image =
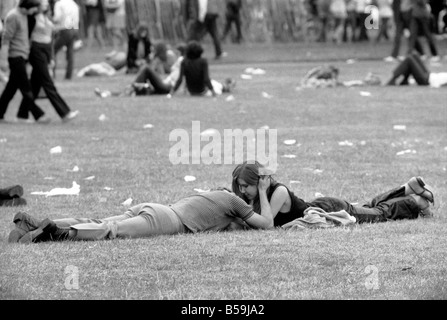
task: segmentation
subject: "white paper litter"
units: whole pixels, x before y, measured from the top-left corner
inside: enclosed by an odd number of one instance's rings
[[[187,176],[184,177],[184,180],[187,182],[192,182],[196,180],[196,177],[187,175]]]
[[[250,68],[246,68],[244,72],[249,74],[258,75],[262,75],[266,74],[266,71],[260,68],[256,68],[248,67]]]
[[[233,95],[229,95],[225,100],[228,102],[234,101],[235,99]]]
[[[104,190],[108,191],[112,191],[114,189],[110,187],[104,187]]]
[[[296,140],[290,139],[292,140],[285,140],[284,143],[286,145],[292,145],[296,143]]]
[[[199,193],[208,192],[210,191],[210,189],[206,189],[194,188],[193,190]]]
[[[296,155],[290,154],[291,155],[286,154],[288,155],[284,155],[281,157],[286,158],[293,159],[297,157]]]
[[[145,129],[150,129],[154,127],[152,124],[147,124],[142,127]]]
[[[57,146],[55,147],[50,149],[50,153],[53,154],[58,154],[62,153],[62,148],[61,146]]]
[[[417,152],[416,150],[408,149],[406,150],[404,150],[396,153],[396,155],[401,156],[399,155],[412,154],[416,154]]]
[[[99,121],[103,121],[107,120],[107,118],[105,114],[101,114],[99,117]]]
[[[79,172],[79,170],[80,170],[78,166],[74,166],[73,169],[69,170],[71,169],[67,169],[67,172]]]
[[[6,138],[2,138],[1,140],[0,138],[0,143],[6,143],[7,141],[7,139]]]
[[[134,199],[130,198],[126,200],[121,204],[124,206],[128,207],[132,204],[133,200]]]
[[[53,196],[68,195],[79,195],[80,191],[80,187],[74,180],[71,188],[55,188],[51,190],[48,192],[33,192],[30,194],[35,195],[43,195],[47,197]]]
[[[262,97],[267,98],[265,99],[270,99],[274,97],[266,92],[262,92]]]
[[[351,142],[346,140],[344,141],[342,141],[338,143],[340,146],[351,146],[355,145]]]
[[[348,64],[353,64],[357,61],[354,59],[347,59],[346,62]]]
[[[370,92],[364,91],[360,91],[360,95],[366,97],[368,97],[372,95]]]
[[[251,80],[253,77],[250,75],[245,74],[241,74],[241,79],[246,80]]]
[[[84,178],[84,180],[94,180],[95,178],[95,176],[91,176]]]
[[[393,129],[399,131],[404,131],[406,130],[406,126],[404,125],[395,125],[394,124]]]

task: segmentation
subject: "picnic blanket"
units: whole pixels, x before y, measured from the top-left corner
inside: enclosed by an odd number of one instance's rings
[[[326,228],[330,228],[338,226],[346,226],[351,225],[356,223],[356,218],[347,213],[345,210],[327,213],[323,209],[315,207],[310,207],[304,211],[304,217],[296,219],[282,226],[281,228],[291,230],[314,229]]]

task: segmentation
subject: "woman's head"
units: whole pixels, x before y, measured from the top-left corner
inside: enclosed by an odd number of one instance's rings
[[[252,201],[257,202],[258,194],[258,186],[259,180],[265,170],[264,166],[259,163],[260,162],[254,161],[256,162],[245,162],[237,166],[234,170],[232,176],[232,188],[234,193],[247,202]]]
[[[140,39],[144,39],[149,37],[149,28],[147,24],[143,22],[140,22],[137,26],[135,30],[135,36]]]
[[[193,40],[193,41],[188,42],[186,50],[186,58],[193,60],[200,58],[203,53],[203,48],[199,42]]]
[[[168,48],[165,42],[159,42],[154,45],[154,57],[158,57],[159,59],[163,61],[167,61],[167,54]]]

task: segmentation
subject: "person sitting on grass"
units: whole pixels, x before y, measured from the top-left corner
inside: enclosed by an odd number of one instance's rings
[[[182,61],[180,69],[180,75],[174,87],[169,94],[173,95],[181,85],[184,77],[185,79],[187,91],[194,96],[208,96],[212,95],[214,97],[225,92],[230,92],[235,85],[235,81],[229,78],[223,84],[215,80],[211,80],[209,72],[209,66],[207,60],[201,56],[204,51],[202,45],[197,41],[193,40],[188,43],[186,48],[185,59]]]
[[[268,176],[267,198],[269,202],[275,226],[281,226],[304,216],[304,211],[309,208],[319,208],[328,213],[344,210],[350,215],[356,218],[358,223],[371,222],[380,222],[403,219],[415,219],[420,216],[425,217],[432,216],[429,206],[429,202],[434,203],[434,195],[431,187],[427,185],[421,177],[414,177],[401,186],[390,190],[373,198],[371,202],[361,206],[351,204],[347,201],[332,197],[323,197],[307,202],[299,198],[283,184],[277,182],[266,172],[266,168],[257,162],[252,163],[246,162],[234,168],[232,176],[232,189],[235,194],[252,206],[255,212],[260,208],[261,202],[259,184],[261,177]]]
[[[397,80],[402,77],[402,82],[401,80],[400,85],[409,85],[409,77],[412,76],[417,84],[423,86],[429,86],[435,88],[439,88],[447,85],[447,72],[434,73],[429,71],[422,60],[417,52],[412,52],[397,66],[393,72],[392,76],[387,83],[388,86],[395,85]]]
[[[14,217],[15,228],[11,231],[8,241],[12,243],[28,243],[48,241],[77,240],[100,240],[120,238],[142,238],[160,235],[171,235],[183,233],[190,233],[231,230],[232,224],[239,224],[242,220],[253,229],[268,229],[273,228],[273,219],[266,192],[269,180],[261,178],[258,185],[259,193],[260,211],[255,212],[253,208],[236,195],[228,190],[222,189],[196,194],[183,198],[171,205],[166,205],[154,203],[143,203],[129,208],[124,214],[104,219],[86,219],[74,218],[54,220],[46,219],[41,222],[24,212],[18,212]]]
[[[180,65],[182,61],[186,46],[183,44],[179,44],[176,49],[177,49],[178,53],[173,50],[168,48],[164,43],[158,43],[154,49],[154,56],[151,63],[143,67],[138,73],[134,81],[122,91],[112,91],[95,88],[95,92],[99,97],[104,98],[112,96],[116,97],[131,96],[138,96],[156,94],[168,94],[171,90],[179,77],[180,71]]]

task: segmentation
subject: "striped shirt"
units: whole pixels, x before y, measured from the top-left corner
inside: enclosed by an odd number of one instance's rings
[[[233,222],[239,219],[245,221],[251,217],[254,213],[253,209],[243,200],[234,194],[226,191],[211,191],[189,196],[170,206],[178,216],[184,225],[193,232],[208,231],[220,231],[225,229]]]

